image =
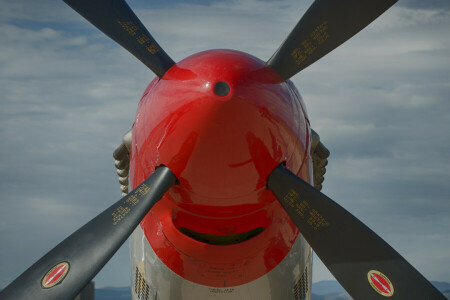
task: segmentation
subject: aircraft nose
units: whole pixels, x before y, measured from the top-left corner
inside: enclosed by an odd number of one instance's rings
[[[283,82],[273,83],[261,82],[261,76],[254,76],[258,70],[264,69],[264,63],[244,53],[234,51],[214,50],[198,54],[179,63],[168,71],[164,77],[155,84],[141,102],[134,128],[135,163],[139,163],[143,174],[151,172],[151,168],[163,164],[175,173],[181,184],[171,190],[172,200],[177,203],[190,203],[213,206],[233,206],[247,204],[267,203],[268,197],[261,197],[261,191],[265,190],[267,176],[280,162],[292,163],[294,169],[300,169],[304,152],[307,127],[298,102],[293,96],[288,85]],[[287,153],[296,153],[288,158]],[[136,184],[141,178],[135,177]]]

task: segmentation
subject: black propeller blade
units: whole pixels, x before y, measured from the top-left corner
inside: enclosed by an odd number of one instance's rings
[[[370,229],[338,204],[280,165],[268,176],[268,187],[276,196],[310,245],[331,272],[354,299],[374,300],[379,299],[425,299],[442,300],[446,299],[441,293],[398,253]]]
[[[270,59],[267,63],[272,68],[285,80],[286,80],[316,61],[343,43],[361,30],[373,21],[395,3],[398,0],[316,0],[297,24],[293,30],[277,51]]]
[[[31,299],[36,300],[65,299],[72,300],[82,290],[109,260],[124,242],[151,208],[177,180],[175,176],[168,168],[161,166],[139,186],[127,195],[71,235],[44,256],[16,279],[0,293],[0,299],[5,300]]]
[[[157,76],[161,78],[169,68],[176,64],[158,44],[126,3],[124,0],[63,0],[70,6],[81,15],[99,29],[127,50],[136,57],[154,72]]]

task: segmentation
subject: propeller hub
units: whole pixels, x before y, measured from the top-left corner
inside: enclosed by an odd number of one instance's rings
[[[245,214],[276,200],[266,189],[266,177],[279,163],[286,162],[295,170],[301,169],[307,147],[307,124],[300,102],[289,82],[281,82],[278,74],[267,68],[261,60],[241,52],[229,50],[212,50],[199,53],[187,58],[168,70],[162,78],[151,83],[141,100],[133,131],[131,174],[142,174],[131,178],[131,184],[136,185],[157,166],[163,164],[175,173],[181,184],[171,190],[169,197],[177,204],[188,206],[191,211],[197,213],[205,206],[226,208],[215,210],[214,214],[226,216]]]

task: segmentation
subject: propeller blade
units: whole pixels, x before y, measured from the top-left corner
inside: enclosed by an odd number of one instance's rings
[[[372,300],[389,298],[390,299],[446,299],[442,294],[397,252],[370,229],[342,207],[288,170],[280,164],[268,177],[268,187],[275,195],[310,245],[330,271],[353,298],[358,299]]]
[[[175,63],[168,55],[158,44],[124,0],[62,0],[104,33],[131,53],[153,71],[160,79],[170,67],[172,67]]]
[[[272,68],[285,80],[289,79],[297,73],[327,54],[357,33],[373,21],[395,3],[398,0],[316,0],[307,11],[284,42],[267,63]]]
[[[139,186],[120,200],[79,229],[54,248],[28,269],[0,293],[0,299],[4,300],[31,299],[35,300],[64,299],[73,300],[77,295],[103,267],[125,241],[152,207],[177,180],[175,176],[167,167],[161,166]]]

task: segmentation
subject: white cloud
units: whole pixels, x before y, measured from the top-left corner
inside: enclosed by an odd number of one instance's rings
[[[131,55],[110,41],[63,3],[12,1],[2,0],[0,16],[0,80],[0,147],[1,165],[0,198],[9,205],[7,210],[0,210],[0,244],[20,249],[17,254],[0,249],[0,260],[17,262],[16,255],[29,258],[26,262],[1,266],[0,283],[7,284],[6,274],[18,274],[53,245],[120,197],[111,152],[131,125],[139,97],[154,75]],[[448,235],[441,229],[448,228],[449,210],[447,203],[450,157],[448,153],[449,103],[450,37],[445,34],[450,22],[448,12],[435,9],[418,10],[396,6],[354,38],[293,78],[307,104],[312,124],[332,153],[324,186],[326,193],[370,225],[416,265],[431,279],[450,281],[450,275],[445,268],[450,261],[448,254]],[[234,48],[268,60],[296,23],[310,1],[215,1],[208,5],[177,4],[168,8],[160,5],[156,10],[145,6],[135,12],[158,41],[176,61],[199,51],[214,48]],[[58,231],[43,243],[36,246],[37,251],[25,248],[25,239],[38,233],[35,223],[47,229],[58,224]],[[104,270],[97,279],[99,286],[128,281],[123,273]],[[66,223],[55,217],[43,217],[48,209],[52,215],[63,215],[67,209],[75,214]],[[127,250],[121,250],[120,259],[110,270],[117,270],[118,266],[127,268]],[[331,277],[316,262],[314,281]],[[383,215],[379,209],[386,204],[393,209]],[[13,223],[15,219],[24,220],[18,225]],[[422,254],[432,251],[431,258]],[[408,241],[413,241],[414,247],[409,247]]]
[[[28,22],[36,23],[43,22],[55,23],[60,22],[70,22],[76,20],[80,20],[78,16],[74,15],[70,8],[62,1],[45,0],[35,1],[24,1],[4,0],[0,0],[0,7],[2,8],[0,11],[0,22],[20,22],[24,24],[28,24]]]

